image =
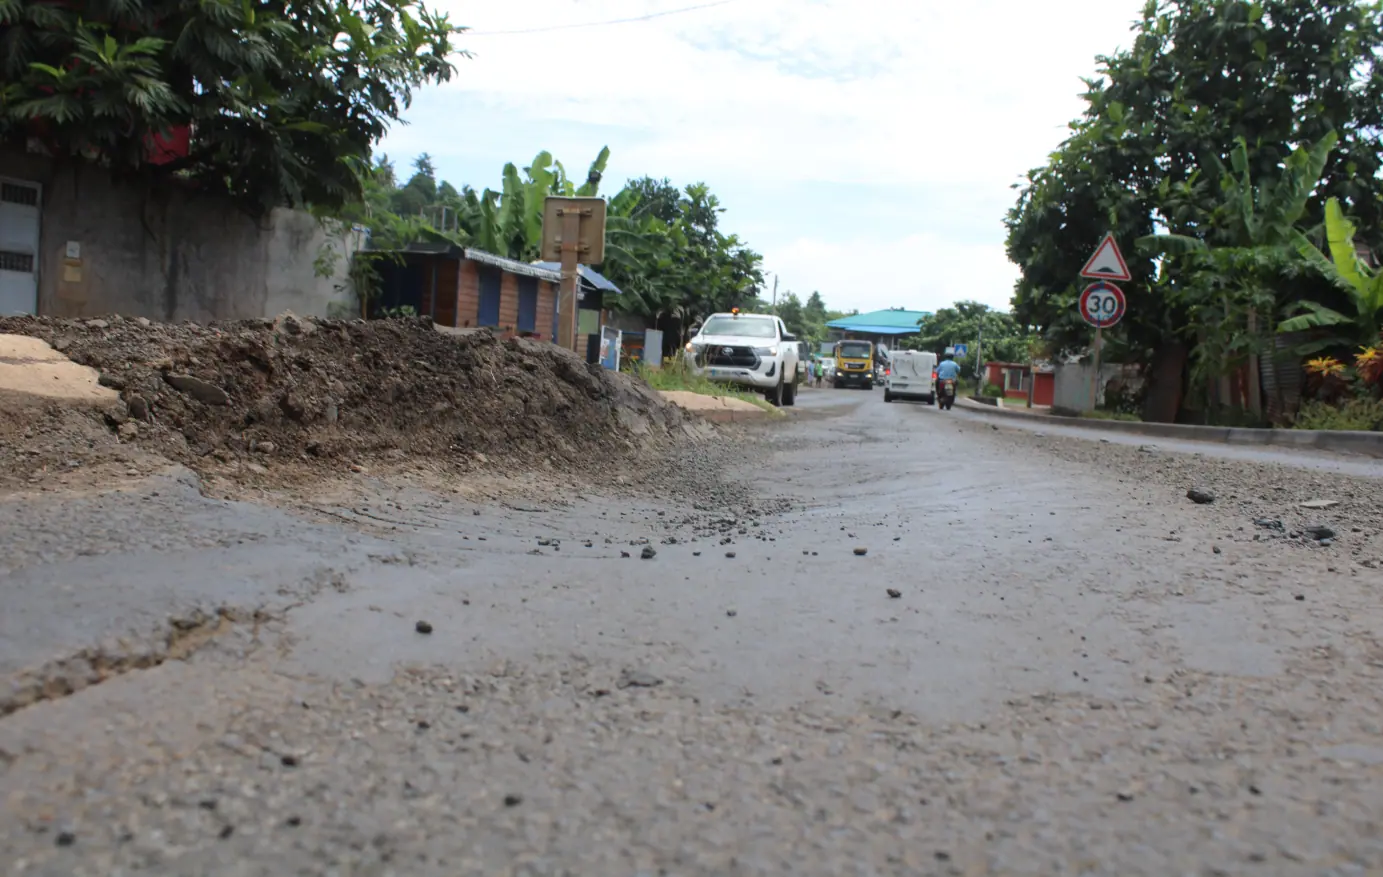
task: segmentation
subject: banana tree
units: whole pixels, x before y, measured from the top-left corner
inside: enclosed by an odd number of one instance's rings
[[[1354,241],[1356,228],[1346,216],[1337,198],[1332,198],[1326,203],[1326,232],[1329,258],[1303,234],[1297,231],[1294,240],[1298,253],[1325,278],[1346,295],[1354,313],[1342,313],[1313,301],[1300,301],[1294,309],[1301,312],[1282,322],[1277,329],[1284,333],[1333,328],[1334,334],[1313,340],[1299,351],[1304,355],[1332,347],[1357,346],[1369,347],[1378,343],[1383,325],[1383,270],[1371,269],[1361,258]]]
[[[1223,197],[1212,214],[1205,238],[1171,234],[1146,236],[1137,243],[1146,254],[1164,257],[1159,282],[1184,305],[1201,340],[1193,351],[1193,371],[1203,380],[1228,374],[1268,347],[1267,335],[1258,324],[1258,315],[1276,310],[1280,281],[1299,273],[1298,229],[1339,136],[1332,131],[1310,147],[1299,147],[1284,161],[1280,175],[1272,184],[1255,184],[1250,175],[1250,155],[1244,138],[1237,139],[1228,170],[1217,157],[1208,162],[1218,179]]]

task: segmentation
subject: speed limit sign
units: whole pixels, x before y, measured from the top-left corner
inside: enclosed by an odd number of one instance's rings
[[[1122,319],[1126,309],[1126,299],[1122,289],[1106,281],[1099,281],[1085,288],[1080,297],[1079,304],[1081,316],[1089,324],[1099,329],[1112,327]]]

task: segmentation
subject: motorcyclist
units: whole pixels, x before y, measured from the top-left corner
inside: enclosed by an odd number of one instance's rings
[[[960,374],[961,368],[959,364],[954,361],[953,355],[948,353],[944,355],[943,361],[938,364],[936,369],[937,373],[937,378],[939,381],[950,380],[957,380]]]

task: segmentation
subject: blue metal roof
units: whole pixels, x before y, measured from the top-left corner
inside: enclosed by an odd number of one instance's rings
[[[919,333],[918,327],[914,326],[909,328],[894,326],[864,325],[854,324],[842,327],[838,327],[833,323],[827,323],[831,328],[842,328],[846,331],[858,333],[884,335],[906,335]]]
[[[827,326],[831,328],[880,334],[911,334],[919,331],[919,320],[932,315],[928,312],[907,310],[902,308],[892,308],[863,314],[855,314],[828,322]]]
[[[579,265],[579,276],[594,288],[599,290],[616,294],[622,294],[620,289],[602,275],[585,265]],[[536,267],[560,273],[561,267],[560,263],[556,262],[539,261],[532,264]]]

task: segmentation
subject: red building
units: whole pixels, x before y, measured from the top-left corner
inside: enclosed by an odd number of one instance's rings
[[[1005,398],[1027,402],[1032,406],[1049,407],[1053,404],[1055,392],[1055,376],[1053,368],[1047,364],[1036,365],[1019,363],[986,362],[986,383],[1002,388]]]

